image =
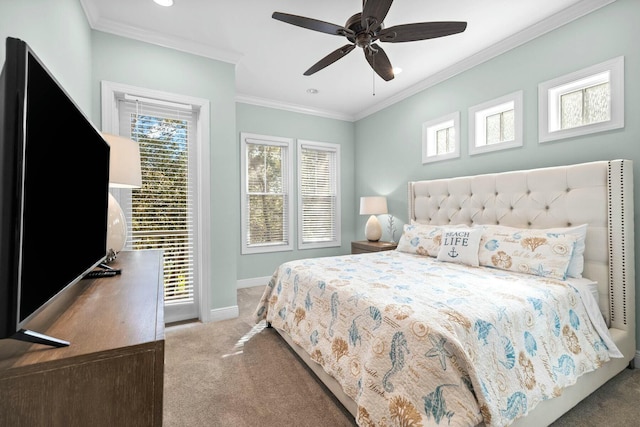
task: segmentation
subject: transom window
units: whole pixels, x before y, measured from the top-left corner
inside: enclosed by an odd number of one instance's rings
[[[422,164],[458,157],[460,156],[459,132],[459,112],[455,112],[423,124],[422,149]]]
[[[469,151],[471,155],[485,152],[522,146],[523,142],[522,115],[523,91],[515,93],[480,104],[469,109],[470,124],[469,137]]]
[[[539,141],[543,142],[576,136],[618,128],[624,126],[624,57],[620,57],[540,84],[538,89],[539,103]]]

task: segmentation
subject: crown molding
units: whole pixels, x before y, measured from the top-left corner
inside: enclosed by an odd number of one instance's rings
[[[90,27],[93,29],[96,21],[98,20],[99,14],[94,2],[89,2],[86,0],[80,0],[81,6],[86,16]]]
[[[355,115],[355,119],[359,120],[388,107],[472,68],[543,35],[567,24],[596,10],[612,3],[617,0],[586,0],[569,7],[519,32],[514,35],[495,44],[441,71],[434,74],[418,83]]]
[[[317,109],[306,106],[299,105],[278,101],[241,94],[237,94],[235,98],[236,102],[271,108],[279,109],[299,113],[313,115],[328,118],[352,122],[356,121],[354,116],[330,111]]]
[[[241,53],[215,48],[209,45],[185,39],[175,36],[162,34],[157,32],[145,30],[106,19],[100,17],[98,10],[89,2],[85,0],[79,0],[82,6],[90,26],[94,30],[100,31],[172,49],[236,65],[242,57]]]
[[[493,45],[451,66],[438,72],[377,104],[354,115],[350,115],[293,104],[240,94],[235,97],[238,102],[329,118],[354,122],[391,106],[401,101],[515,48],[616,1],[617,0],[584,0],[565,9],[523,30],[516,34]],[[79,0],[92,29],[149,43],[237,65],[242,56],[240,53],[218,49],[205,44],[136,28],[100,18],[98,10],[88,0]]]

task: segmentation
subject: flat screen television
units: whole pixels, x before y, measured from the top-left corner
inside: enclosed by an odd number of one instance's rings
[[[29,328],[30,321],[82,279],[84,275],[105,260],[108,202],[109,146],[95,127],[25,42],[14,38],[7,38],[5,60],[0,76],[0,339],[10,338],[60,347],[70,344],[62,337],[51,337]]]

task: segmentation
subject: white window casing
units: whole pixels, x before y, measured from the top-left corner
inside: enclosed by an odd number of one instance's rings
[[[422,128],[422,164],[460,157],[460,112],[454,112],[430,121],[423,123]],[[439,140],[438,136],[444,132],[448,140],[447,147],[450,143],[450,150],[443,150],[439,149]]]
[[[538,137],[540,143],[605,131],[624,127],[624,56],[612,59],[560,77],[538,84],[538,106],[539,112]],[[608,117],[597,121],[590,121],[570,127],[563,127],[561,105],[563,96],[569,95],[595,87],[608,84],[609,99],[604,101],[609,106]]]
[[[292,194],[293,184],[293,139],[245,133],[241,133],[241,191],[242,195],[241,212],[242,254],[262,253],[293,250],[292,218],[293,210]],[[257,156],[250,160],[251,153]],[[259,211],[258,204],[263,208]]]
[[[143,188],[136,190],[112,190],[118,199],[128,219],[129,235],[126,248],[136,250],[156,247],[164,250],[165,304],[165,321],[169,322],[197,318],[209,322],[209,294],[210,272],[209,263],[204,261],[210,259],[209,221],[210,215],[209,117],[209,100],[116,83],[103,81],[101,85],[102,127],[105,132],[127,136],[145,145],[141,147],[143,178]],[[161,175],[176,185],[174,189],[179,196],[171,200],[164,197],[164,193],[156,194],[148,193],[156,188],[154,178]],[[179,162],[171,160],[174,155],[188,156],[186,172],[184,158]],[[182,136],[174,139],[170,132],[179,132]],[[144,130],[145,123],[158,128]],[[162,211],[154,205],[165,202]],[[141,127],[132,126],[137,122]]]
[[[483,103],[469,108],[469,154],[471,155],[523,146],[523,91],[518,91]],[[490,132],[496,133],[492,124],[499,127],[499,136],[497,140],[492,140],[489,135]]]

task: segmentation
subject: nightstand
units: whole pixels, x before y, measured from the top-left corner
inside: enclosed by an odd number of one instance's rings
[[[397,248],[397,243],[393,242],[384,242],[380,241],[374,242],[364,240],[366,241],[355,241],[351,242],[351,253],[354,254],[366,253],[384,251],[393,250]]]

